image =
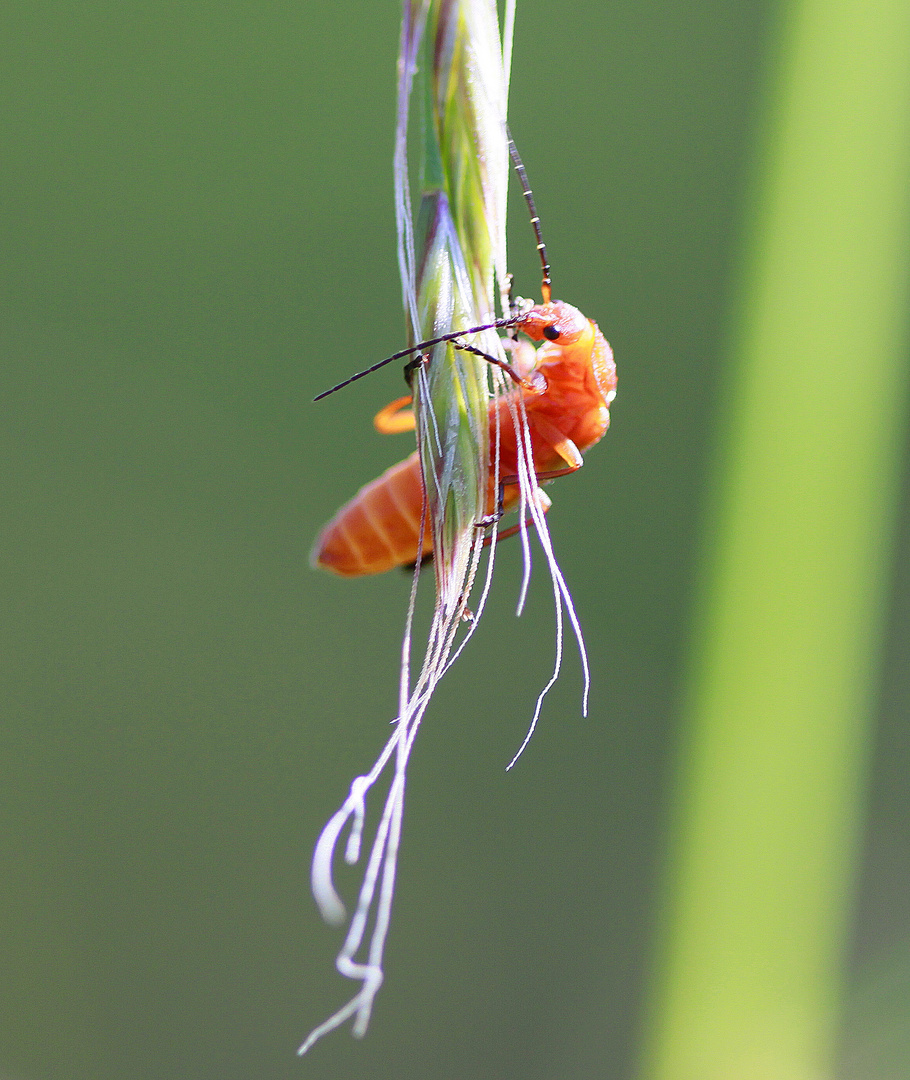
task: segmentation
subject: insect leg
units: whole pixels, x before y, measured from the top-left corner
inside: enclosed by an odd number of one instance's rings
[[[528,518],[523,523],[518,523],[508,528],[497,533],[497,541],[503,540],[517,534],[524,528],[530,527],[534,522],[534,518]],[[538,489],[537,494],[538,504],[545,515],[551,507],[552,502],[541,489]],[[491,543],[492,537],[487,537],[483,542],[483,546],[487,546]]]
[[[407,395],[392,402],[379,411],[374,418],[374,426],[380,433],[391,434],[413,430],[415,426],[415,419],[413,411],[402,411],[412,404],[412,395]]]
[[[575,443],[570,439],[554,424],[539,412],[535,412],[529,419],[537,434],[547,442],[556,453],[566,464],[566,469],[546,474],[538,474],[538,479],[549,479],[575,471],[583,466],[583,457]]]
[[[404,368],[404,376],[405,380],[409,386],[413,386],[413,376],[415,371],[420,367],[429,364],[430,360],[430,356],[424,353],[417,356],[406,364]]]
[[[546,424],[550,430],[544,434],[548,439],[551,434],[559,438],[551,440],[551,446],[566,463],[566,467],[560,469],[548,470],[535,473],[536,482],[551,480],[577,471],[583,464],[583,457],[575,444],[552,425]],[[519,483],[519,476],[507,476],[500,479],[498,490],[496,511],[475,523],[476,528],[487,528],[499,521],[504,515],[504,490],[506,485],[514,485]],[[534,421],[540,431],[540,426],[537,422],[539,418],[535,416]]]

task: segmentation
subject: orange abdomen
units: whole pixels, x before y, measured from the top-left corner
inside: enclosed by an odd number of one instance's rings
[[[423,496],[419,459],[416,452],[364,487],[343,507],[322,531],[317,539],[311,558],[314,565],[344,576],[359,576],[381,573],[398,566],[412,563],[417,559]],[[427,555],[432,549],[432,533],[427,519],[424,526],[423,551]]]
[[[416,562],[419,546],[422,557],[433,552],[433,540],[429,514],[425,515],[422,544],[420,540],[420,520],[423,507],[422,475],[417,451],[410,456],[387,470],[375,480],[363,487],[335,516],[321,532],[314,546],[311,559],[313,565],[347,577],[382,573],[397,566],[406,566]],[[499,403],[500,417],[500,476],[513,475],[517,470],[517,451],[513,424],[506,401]],[[486,514],[492,513],[497,502],[491,475],[488,486]],[[517,487],[505,490],[504,506],[507,510],[519,500]],[[491,430],[489,443],[494,444],[496,430]],[[495,422],[491,411],[491,429]]]

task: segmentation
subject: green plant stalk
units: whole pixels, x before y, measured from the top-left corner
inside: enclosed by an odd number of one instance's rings
[[[322,831],[312,858],[313,895],[326,921],[347,928],[336,959],[337,971],[360,986],[349,1000],[308,1034],[297,1052],[304,1055],[318,1040],[350,1019],[354,1036],[366,1034],[374,1000],[384,980],[384,951],[393,905],[409,759],[419,727],[436,686],[447,669],[478,565],[482,539],[476,524],[485,511],[489,466],[487,364],[471,354],[440,344],[414,372],[413,387],[418,444],[433,535],[437,596],[427,644],[417,681],[411,681],[410,658],[418,575],[415,571],[402,646],[398,715],[387,742],[370,771],[354,780],[349,794]],[[505,122],[508,68],[515,0],[505,2],[505,40],[500,40],[495,0],[404,0],[398,71],[398,110],[395,147],[395,198],[403,297],[411,344],[484,322],[494,310],[494,284],[505,280],[505,205],[509,165]],[[344,834],[345,860],[356,863],[362,855],[367,797],[377,780],[391,773],[381,816],[372,836],[354,911],[350,915],[332,880],[338,845]],[[420,56],[424,56],[422,139],[412,138],[411,107]],[[409,159],[415,140],[421,149],[419,214],[413,221]],[[490,330],[490,341],[471,342],[491,353],[502,348],[498,336]]]
[[[496,280],[505,267],[505,201],[509,164],[505,131],[506,83],[494,0],[434,0],[429,6],[424,42],[423,123],[420,169],[421,203],[415,230],[418,325],[411,333],[424,339],[496,317]],[[423,379],[414,379],[419,443],[432,519],[438,594],[444,607],[461,596],[467,561],[477,535],[474,524],[484,516],[489,465],[487,364],[473,355],[444,344],[434,349]],[[501,351],[496,334],[488,334],[485,349],[498,356]]]
[[[734,348],[736,363],[728,399],[690,667],[672,855],[642,1075],[650,1080],[819,1080],[831,1076],[877,664],[886,598],[905,388],[904,358],[910,155],[910,5],[904,0],[797,0],[784,11],[780,56],[772,85]]]

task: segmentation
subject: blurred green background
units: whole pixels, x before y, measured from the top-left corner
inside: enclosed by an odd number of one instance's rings
[[[553,615],[545,574],[537,574],[527,616],[513,619],[521,550],[504,546],[485,623],[431,706],[412,764],[399,883],[383,989],[365,1042],[336,1033],[300,1062],[293,1050],[349,991],[331,968],[339,935],[321,924],[308,892],[311,845],[355,775],[374,760],[395,710],[398,654],[409,585],[405,575],[342,583],[307,567],[315,532],[355,489],[408,451],[408,440],[376,436],[370,416],[403,389],[397,373],[382,373],[315,407],[312,395],[403,344],[390,170],[398,5],[37,2],[3,14],[3,394],[3,718],[1,727],[0,1074],[4,1080],[208,1080],[416,1076],[424,1080],[633,1076],[648,978],[699,545],[764,81],[777,29],[777,5],[743,0],[553,5],[519,0],[512,87],[512,127],[532,177],[560,295],[598,320],[616,350],[621,380],[612,429],[580,475],[554,485],[550,527],[587,636],[594,677],[592,716],[581,720],[578,663],[571,657],[521,765],[505,776],[553,657]],[[906,482],[876,699],[878,713],[840,1052],[844,1077],[896,1080],[910,1073],[910,728],[910,501]],[[511,260],[520,292],[534,295],[539,280],[525,212],[514,190]]]

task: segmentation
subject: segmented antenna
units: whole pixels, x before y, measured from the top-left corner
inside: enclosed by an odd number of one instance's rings
[[[546,247],[543,241],[540,226],[540,219],[538,215],[526,171],[509,128],[505,126],[510,156],[521,183],[523,196],[528,206],[531,216],[531,222],[535,235],[542,268],[542,278],[541,291],[543,303],[549,303],[551,299],[551,285],[550,266],[547,256]]]
[[[526,315],[520,314],[504,318],[498,319],[485,324],[456,331],[417,344],[394,354],[363,370],[316,396],[313,400],[317,401],[380,369],[389,363],[429,349],[438,344],[445,342],[456,342],[461,337],[478,333],[491,329],[500,329],[519,324],[526,319]],[[477,353],[509,371],[509,366],[484,354]],[[466,345],[455,345],[467,351],[476,352],[473,348]]]

